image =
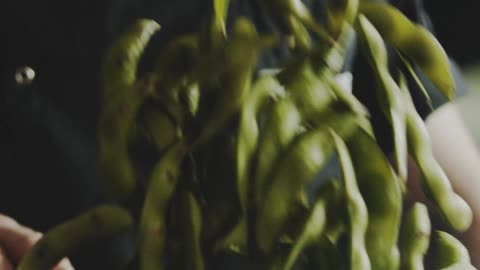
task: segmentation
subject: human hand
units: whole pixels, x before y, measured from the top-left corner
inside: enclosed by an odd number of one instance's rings
[[[15,265],[23,258],[30,249],[42,236],[42,234],[24,226],[18,223],[10,217],[0,214],[0,270],[13,270]],[[75,270],[67,258],[65,258],[53,269],[56,270]]]

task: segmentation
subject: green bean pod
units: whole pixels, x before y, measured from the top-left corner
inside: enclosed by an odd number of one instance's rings
[[[431,224],[426,206],[420,203],[416,203],[406,215],[402,226],[400,239],[401,259],[401,270],[424,270],[424,259],[430,244]]]
[[[98,125],[98,138],[99,150],[97,164],[100,176],[105,181],[107,188],[114,197],[123,202],[130,200],[136,188],[136,177],[133,166],[128,155],[128,144],[130,132],[135,120],[136,116],[145,96],[154,89],[155,77],[150,75],[140,82],[136,82],[136,71],[138,62],[142,52],[151,37],[160,26],[155,22],[150,20],[140,20],[119,38],[108,51],[103,64],[102,75],[103,106]]]
[[[182,225],[184,232],[184,242],[185,248],[184,253],[181,259],[185,270],[205,270],[205,263],[201,244],[202,216],[201,208],[198,201],[192,193],[188,191],[183,191],[181,197],[183,209],[182,214]]]
[[[318,23],[314,19],[308,8],[304,4],[301,0],[261,0],[271,11],[274,16],[278,17],[282,20],[290,16],[294,17],[316,34],[321,40],[326,42],[331,45],[335,43],[333,39],[329,35],[327,31]]]
[[[354,22],[357,15],[359,4],[359,0],[327,0],[328,8],[327,14],[328,22],[328,28],[333,37],[336,38],[342,33],[348,25],[353,25]]]
[[[260,79],[253,87],[251,92],[251,96],[243,107],[240,116],[240,121],[237,138],[237,176],[239,195],[240,201],[243,209],[246,210],[247,202],[248,183],[251,160],[257,148],[259,133],[259,128],[256,119],[259,111],[269,99],[277,99],[284,94],[283,88],[274,77],[265,77]]]
[[[405,102],[407,105],[407,135],[409,151],[416,163],[422,176],[422,184],[426,190],[426,194],[433,202],[447,222],[452,228],[458,231],[464,231],[468,229],[472,223],[473,217],[472,211],[468,204],[457,194],[454,191],[447,176],[441,167],[435,159],[432,150],[428,131],[422,119],[417,113],[409,92],[405,85],[402,89]]]
[[[163,106],[165,110],[178,126],[182,126],[186,115],[190,113],[189,102],[194,100],[189,100],[191,93],[198,92],[198,80],[201,75],[198,74],[199,66],[200,50],[198,36],[191,34],[188,34],[177,37],[169,42],[156,59],[154,73],[157,77],[157,83],[155,97],[158,102]],[[182,101],[184,101],[188,104],[182,104]],[[187,100],[182,100],[183,97]]]
[[[367,18],[360,14],[357,26],[361,43],[366,54],[369,62],[375,74],[377,83],[377,97],[380,106],[383,112],[389,121],[392,129],[395,157],[395,162],[400,178],[405,180],[407,176],[407,163],[408,157],[406,133],[406,109],[399,86],[388,72],[387,53],[383,40],[380,35],[373,25],[369,22]]]
[[[374,139],[361,128],[351,138],[348,142],[348,146],[356,175],[359,188],[367,206],[369,221],[366,236],[366,247],[371,261],[372,269],[398,269],[400,261],[397,244],[402,214],[402,189],[401,180],[396,175],[388,160],[383,153]],[[368,153],[368,158],[365,157],[366,153]]]
[[[140,270],[156,270],[165,269],[165,260],[164,255],[165,241],[167,232],[166,223],[166,217],[168,204],[175,189],[180,172],[180,168],[181,162],[186,152],[186,147],[181,141],[171,147],[155,166],[150,177],[148,188],[140,219],[138,253],[140,257]]]
[[[302,131],[302,116],[297,107],[289,97],[285,97],[275,103],[269,113],[267,113],[267,120],[261,132],[258,144],[257,159],[254,180],[254,203],[256,207],[260,206],[265,190],[265,186],[268,181],[268,177],[279,157],[283,155],[284,151],[297,134]]]
[[[351,111],[360,115],[367,116],[369,115],[368,109],[351,93],[348,92],[339,85],[335,80],[334,75],[329,72],[325,71],[326,74],[322,76],[328,83],[332,92],[335,96],[336,102],[345,106]]]
[[[316,242],[318,242],[325,230],[328,220],[327,213],[332,205],[331,201],[340,191],[339,187],[335,181],[331,181],[321,190],[311,210],[310,214],[294,244],[287,257],[283,270],[291,270],[293,267],[299,256],[302,251]]]
[[[347,210],[349,218],[349,231],[350,239],[349,246],[350,252],[349,256],[351,269],[356,269],[367,270],[371,269],[373,265],[371,264],[367,250],[366,243],[367,231],[369,227],[369,215],[366,203],[364,200],[357,184],[354,167],[347,147],[344,141],[334,130],[330,130],[331,135],[333,138],[336,150],[341,167],[345,189],[345,195]]]
[[[328,114],[330,108],[329,107],[334,99],[334,95],[331,90],[327,82],[317,75],[313,68],[309,59],[301,59],[297,64],[297,61],[291,63],[284,72],[278,75],[280,81],[284,86],[293,101],[302,114],[302,116],[305,122],[315,125],[319,122],[322,116]]]
[[[130,95],[131,88],[137,80],[136,75],[138,62],[144,50],[150,39],[161,27],[155,21],[147,19],[140,19],[123,33],[113,44],[108,50],[105,56],[101,72],[102,93],[104,102],[108,103],[108,100],[116,96]]]
[[[469,253],[467,249],[461,242],[451,235],[445,232],[440,231],[436,231],[436,233],[433,241],[434,241],[436,245],[435,254],[435,264],[434,268],[443,270],[450,269],[450,270],[457,269],[476,269],[471,265]]]
[[[311,50],[310,55],[310,60],[315,71],[319,75],[323,73],[326,69],[336,75],[341,72],[345,64],[346,58],[345,56],[355,37],[355,31],[351,25],[345,27],[336,39],[336,43],[332,46],[327,46],[324,44],[319,43]],[[353,3],[356,0],[352,0]]]
[[[433,111],[433,107],[431,98],[425,87],[416,73],[413,67],[409,61],[403,56],[400,54],[398,54],[407,72],[415,82],[418,87],[421,91],[426,100],[427,103],[430,109]]]
[[[344,270],[348,269],[345,260],[344,254],[336,242],[332,241],[327,237],[323,236],[316,242],[313,245],[307,254],[307,256],[311,255],[311,259],[316,269],[327,269]]]
[[[229,0],[214,0],[214,10],[215,24],[218,29],[220,29],[224,36],[226,36],[226,23],[225,23],[228,13]]]
[[[236,143],[236,171],[238,195],[243,213],[239,222],[230,234],[220,242],[217,248],[222,248],[231,246],[241,250],[245,250],[247,246],[247,215],[248,199],[252,158],[255,153],[258,144],[259,128],[256,118],[260,110],[269,99],[277,99],[284,94],[284,89],[273,76],[265,76],[260,78],[255,82],[245,103],[241,110]]]
[[[326,162],[333,152],[333,147],[329,133],[329,128],[333,128],[343,137],[347,137],[351,135],[357,127],[355,123],[357,118],[356,114],[346,113],[341,113],[331,118],[326,120],[321,127],[305,133],[297,138],[288,148],[284,156],[276,163],[275,168],[272,172],[270,181],[266,184],[256,217],[255,231],[255,235],[259,250],[265,254],[271,254],[273,248],[278,238],[284,229],[286,222],[294,210],[295,205],[302,204],[302,200],[304,195],[304,185],[313,179],[315,175],[322,169]]]
[[[174,124],[168,115],[163,111],[153,107],[154,106],[146,106],[143,112],[143,122],[147,134],[146,135],[150,140],[159,152],[163,152],[170,146],[177,142],[181,137],[180,131],[178,129]]]
[[[367,17],[386,40],[411,60],[415,62],[439,90],[449,99],[453,99],[455,95],[455,82],[451,73],[447,54],[433,35],[421,26],[413,23],[397,9],[385,3],[374,1],[361,1],[360,5],[359,12]]]
[[[288,16],[286,20],[289,28],[289,32],[292,33],[293,41],[291,45],[291,49],[294,55],[303,55],[308,53],[312,46],[312,40],[310,34],[306,28],[296,17],[292,16]]]
[[[111,205],[101,205],[66,222],[55,227],[46,233],[28,252],[18,265],[17,270],[50,270],[63,258],[71,255],[80,248],[85,246],[90,243],[122,234],[127,232],[133,228],[133,219],[129,212],[122,208]]]
[[[203,206],[202,210],[203,214],[202,234],[202,238],[209,251],[215,248],[216,241],[222,238],[236,223],[242,212],[239,201],[238,196],[236,177],[236,143],[231,133],[223,133],[209,142],[207,147],[201,149],[199,154],[196,153],[198,165],[199,177],[199,182],[202,193]],[[218,150],[222,151],[212,151],[212,149]]]
[[[225,49],[225,59],[224,70],[226,79],[222,87],[220,95],[210,116],[207,120],[200,135],[194,143],[193,148],[203,144],[222,129],[241,108],[243,106],[251,88],[251,81],[256,63],[258,54],[260,49],[257,43],[259,39],[253,24],[245,18],[241,18],[236,21],[232,37]]]

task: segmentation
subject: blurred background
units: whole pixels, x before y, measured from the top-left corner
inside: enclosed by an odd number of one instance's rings
[[[461,67],[468,90],[467,94],[456,101],[457,106],[478,147],[480,147],[480,123],[478,116],[480,113],[480,32],[479,28],[480,24],[480,2],[475,0],[446,1],[430,0],[425,0],[425,7],[430,17],[435,30],[435,34],[447,52]]]

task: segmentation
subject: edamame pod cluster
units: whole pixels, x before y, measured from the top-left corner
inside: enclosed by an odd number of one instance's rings
[[[140,20],[124,32],[105,54],[101,88],[102,109],[98,122],[98,177],[110,192],[113,205],[100,206],[52,229],[35,246],[19,265],[20,270],[46,270],[85,244],[137,230],[136,255],[128,267],[137,270],[183,269],[196,270],[220,269],[218,263],[225,254],[233,253],[250,264],[245,269],[345,269],[372,270],[424,269],[425,265],[432,265],[437,269],[472,269],[468,252],[461,242],[430,224],[429,214],[438,213],[452,230],[465,231],[472,223],[472,212],[466,202],[454,192],[445,173],[433,157],[424,123],[417,112],[402,74],[393,73],[385,45],[392,45],[407,66],[417,65],[445,96],[453,98],[455,89],[449,70],[448,58],[434,36],[388,4],[363,0],[328,0],[326,26],[322,27],[301,0],[262,0],[261,5],[277,23],[286,23],[286,32],[265,33],[257,30],[253,22],[243,17],[229,18],[229,0],[211,0],[212,11],[199,32],[185,33],[172,39],[158,52],[153,69],[140,72],[137,65],[151,37],[162,34],[157,23],[147,19]],[[359,39],[360,51],[368,61],[377,89],[353,89],[359,91],[370,91],[392,131],[393,153],[386,153],[378,144],[370,121],[373,116],[352,92],[348,83],[349,74],[340,74],[355,31]],[[416,161],[421,172],[426,193],[432,201],[432,210],[418,203],[404,212],[408,154]],[[270,51],[281,42],[288,42],[290,56],[273,70],[257,70],[259,56]],[[331,163],[339,163],[335,177],[320,181],[317,176]],[[139,161],[154,165],[139,166]]]

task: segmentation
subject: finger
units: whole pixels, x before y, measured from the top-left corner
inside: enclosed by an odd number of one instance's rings
[[[33,245],[36,242],[42,237],[42,234],[31,229],[23,226],[19,224],[11,218],[0,214],[0,245],[3,246],[5,252],[12,261],[12,263],[18,263],[20,259],[24,256]]]
[[[55,266],[53,270],[74,270],[74,268],[70,262],[67,258],[64,258]]]
[[[6,254],[2,246],[0,244],[0,270],[13,270],[13,267]]]

